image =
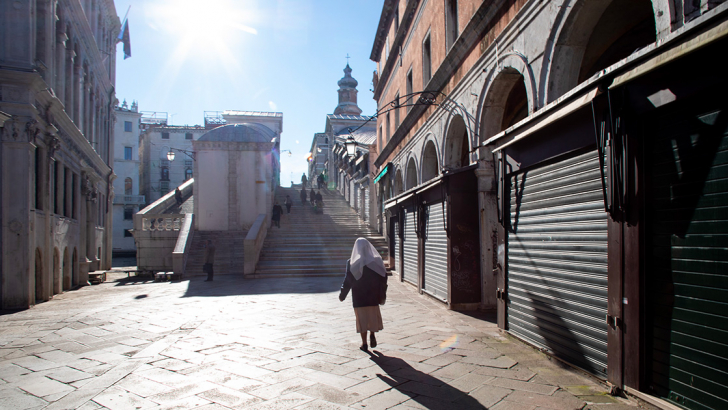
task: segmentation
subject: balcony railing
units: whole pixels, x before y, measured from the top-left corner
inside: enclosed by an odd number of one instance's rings
[[[145,195],[119,195],[114,198],[114,204],[129,205],[145,205]]]

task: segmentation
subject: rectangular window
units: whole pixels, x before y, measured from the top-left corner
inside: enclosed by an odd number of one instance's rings
[[[132,122],[130,121],[124,121],[124,131],[127,132],[132,132]]]
[[[388,142],[390,139],[391,133],[390,135],[391,130],[390,119],[390,113],[388,112],[386,116],[386,141]]]
[[[162,132],[162,139],[170,139],[170,133],[168,132]]]
[[[457,0],[447,0],[445,8],[446,18],[446,46],[448,50],[451,48],[458,36],[458,7]]]
[[[190,159],[185,159],[184,165],[187,166],[191,166],[193,165],[193,161]]]
[[[400,99],[399,92],[398,92],[395,97],[394,119],[395,123],[395,130],[399,127],[400,123]]]
[[[132,160],[132,147],[124,147],[124,159],[127,160]]]
[[[429,32],[423,43],[422,51],[423,59],[423,89],[427,89],[426,88],[431,78],[431,44]]]
[[[36,148],[34,157],[33,158],[33,168],[34,175],[32,181],[32,189],[33,194],[32,201],[33,208],[40,209],[40,205],[38,191],[39,184],[38,180],[39,174],[39,162],[38,164],[39,158],[39,148]]]
[[[63,215],[70,218],[70,199],[72,195],[72,192],[70,192],[70,180],[69,182],[70,171],[68,167],[64,167],[63,172],[63,177],[62,181],[64,194],[63,207]]]
[[[133,219],[134,209],[132,206],[128,206],[124,208],[124,220],[131,220]]]
[[[397,7],[394,12],[394,30],[395,36],[398,31],[399,27],[399,12],[398,7]]]
[[[408,73],[407,72],[406,81],[406,91],[407,97],[405,98],[409,100],[409,101],[407,108],[406,109],[408,113],[412,108],[411,103],[417,101],[411,95],[413,91],[413,80],[412,71],[411,67]]]
[[[127,237],[133,237],[133,236],[130,230],[126,229],[124,231],[124,235],[125,239]]]
[[[379,131],[379,147],[380,147],[379,151],[380,153],[383,147],[384,147],[383,134],[383,128],[380,124]]]
[[[170,163],[170,161],[166,159],[162,159],[161,161],[160,159],[160,166],[165,167],[169,167]]]
[[[185,139],[188,140],[192,140],[193,138],[193,134],[191,133],[186,133],[185,135]]]

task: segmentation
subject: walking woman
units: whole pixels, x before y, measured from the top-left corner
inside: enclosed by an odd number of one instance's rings
[[[347,272],[340,291],[339,300],[343,301],[351,289],[354,310],[356,319],[356,331],[361,334],[362,344],[359,348],[364,351],[368,350],[367,339],[367,332],[371,332],[369,340],[372,349],[377,346],[375,332],[382,330],[383,326],[379,305],[384,303],[386,298],[387,276],[383,261],[378,252],[370,242],[364,238],[358,238],[355,242],[350,259],[347,262]]]

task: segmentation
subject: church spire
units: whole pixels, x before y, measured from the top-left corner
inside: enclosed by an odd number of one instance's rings
[[[362,110],[357,106],[357,88],[358,82],[351,75],[352,70],[347,62],[346,66],[343,70],[345,74],[343,78],[338,81],[339,88],[338,92],[339,102],[333,114],[338,114],[361,115]]]

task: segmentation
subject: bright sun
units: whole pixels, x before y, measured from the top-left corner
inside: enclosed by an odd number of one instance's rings
[[[257,30],[249,25],[255,22],[254,8],[246,8],[246,1],[224,0],[164,0],[147,9],[152,12],[148,16],[153,27],[165,32],[177,39],[177,58],[185,58],[190,54],[196,57],[209,57],[215,55],[223,60],[233,58],[233,51],[244,36],[257,35]],[[222,61],[228,63],[232,61]]]

